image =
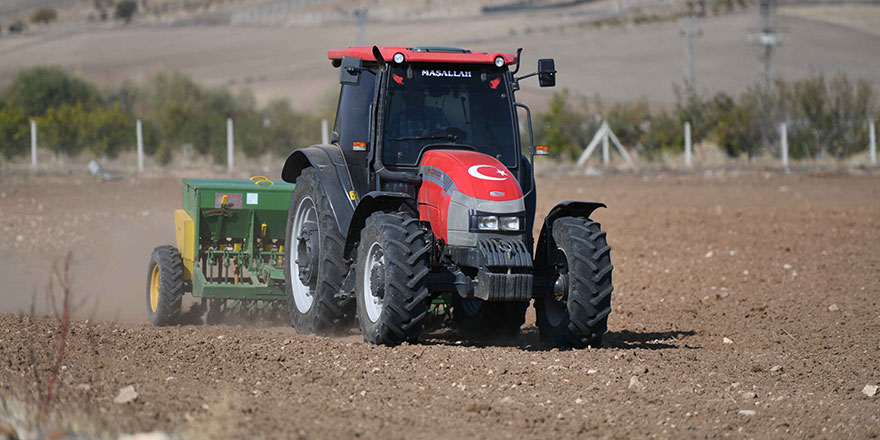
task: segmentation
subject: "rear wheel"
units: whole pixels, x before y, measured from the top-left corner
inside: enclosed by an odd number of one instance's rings
[[[148,277],[146,293],[146,303],[150,321],[153,325],[160,326],[172,325],[177,323],[180,317],[182,298],[184,293],[183,264],[181,256],[175,247],[166,245],[154,248],[148,268]]]
[[[337,297],[346,271],[346,265],[343,260],[344,239],[337,226],[326,195],[318,181],[317,170],[307,167],[297,179],[288,214],[288,222],[285,251],[285,273],[288,311],[294,328],[300,333],[313,333],[328,334],[346,327],[347,318],[353,315],[352,300]]]
[[[377,212],[368,217],[361,233],[357,254],[356,292],[358,319],[365,341],[373,344],[394,345],[407,341],[412,342],[417,340],[423,329],[423,325],[428,313],[426,277],[428,273],[427,249],[424,238],[424,232],[419,225],[418,220],[399,213],[387,213]]]
[[[564,217],[553,221],[551,246],[554,250],[551,256],[553,266],[554,288],[553,295],[535,298],[537,322],[542,340],[557,346],[579,348],[601,346],[603,336],[607,329],[607,319],[611,309],[611,294],[613,290],[611,273],[613,268],[610,257],[610,247],[599,223],[584,218]]]

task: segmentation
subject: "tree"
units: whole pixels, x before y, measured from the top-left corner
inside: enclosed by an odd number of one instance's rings
[[[21,33],[25,30],[25,25],[23,21],[19,20],[13,22],[8,25],[8,30],[10,34],[14,34]]]
[[[108,10],[114,5],[113,0],[93,0],[93,5],[98,12],[99,16],[102,21],[106,21],[108,17],[107,9]]]
[[[554,93],[550,101],[548,111],[539,115],[536,119],[537,123],[537,135],[541,143],[551,146],[551,154],[555,156],[560,155],[572,159],[579,155],[585,143],[589,141],[590,135],[597,128],[595,123],[585,116],[587,108],[586,102],[582,100],[582,111],[573,108],[569,101],[570,93],[566,88],[560,92]]]
[[[80,103],[72,105],[66,103],[56,108],[52,107],[47,110],[44,115],[37,118],[37,123],[40,128],[41,143],[60,156],[69,156],[74,155],[81,151],[87,138],[88,115]]]
[[[136,13],[137,9],[137,4],[135,0],[122,0],[116,4],[115,15],[116,19],[121,19],[125,21],[125,23],[130,23],[134,14]]]
[[[748,151],[751,145],[755,145],[759,142],[760,134],[752,132],[749,128],[753,126],[751,119],[752,116],[744,106],[734,106],[721,116],[717,124],[713,129],[712,133],[718,143],[730,157],[736,157]]]
[[[3,156],[8,159],[18,154],[22,154],[27,151],[27,144],[28,122],[24,116],[24,112],[22,108],[12,103],[0,103],[0,145],[2,145]]]
[[[32,23],[43,24],[47,24],[57,19],[57,13],[55,9],[51,8],[39,8],[31,15],[30,20]]]
[[[11,102],[15,102],[23,109],[26,117],[31,118],[42,115],[50,108],[58,108],[64,104],[71,105],[80,104],[84,110],[91,110],[100,106],[102,101],[100,93],[95,86],[79,78],[75,77],[56,67],[35,67],[21,70],[7,87],[0,92],[0,96]]]
[[[603,117],[609,126],[624,146],[629,146],[640,150],[644,150],[642,143],[645,132],[649,130],[651,126],[652,115],[646,100],[643,99],[638,101],[629,103],[618,103],[611,106],[608,110],[603,112]],[[645,150],[640,152],[647,153]]]
[[[106,155],[113,158],[125,147],[131,147],[134,142],[133,136],[134,128],[130,118],[122,112],[121,106],[117,103],[108,109],[100,108],[86,115],[87,121],[85,125],[86,130],[84,134],[86,147],[92,152],[98,155]]]

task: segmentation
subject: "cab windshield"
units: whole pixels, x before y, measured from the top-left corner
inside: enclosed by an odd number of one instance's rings
[[[382,159],[385,164],[400,166],[416,166],[421,152],[427,145],[462,145],[495,157],[508,167],[516,167],[517,152],[509,91],[504,76],[505,71],[491,66],[418,64],[420,65],[392,66],[389,71],[388,101]]]

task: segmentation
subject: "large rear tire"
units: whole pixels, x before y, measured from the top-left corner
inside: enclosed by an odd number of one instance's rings
[[[148,269],[148,276],[146,294],[146,304],[150,322],[157,326],[164,326],[176,324],[180,318],[182,299],[184,294],[183,265],[181,255],[174,246],[165,245],[156,247],[152,253]]]
[[[428,292],[426,282],[428,271],[428,254],[423,232],[418,220],[400,213],[389,213],[377,212],[368,217],[361,232],[359,245],[357,250],[356,291],[358,319],[365,342],[386,345],[396,345],[406,341],[415,342],[423,331],[424,323],[428,315]]]
[[[288,299],[287,305],[292,325],[298,333],[330,334],[348,328],[348,319],[353,316],[353,303],[350,298],[338,297],[347,268],[343,258],[344,237],[338,229],[327,197],[318,180],[317,171],[307,167],[297,179],[289,210],[285,251],[285,287]]]
[[[583,348],[587,346],[600,347],[607,328],[607,319],[611,311],[612,277],[612,265],[605,232],[601,230],[600,224],[584,218],[564,217],[553,221],[551,249],[556,249],[550,257],[554,266],[553,274],[555,282],[553,295],[535,298],[537,322],[542,340],[558,347]]]

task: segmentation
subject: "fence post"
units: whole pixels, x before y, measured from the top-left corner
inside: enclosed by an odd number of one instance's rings
[[[783,167],[787,170],[788,168],[788,151],[787,130],[787,126],[784,122],[779,125],[780,140],[781,152],[781,158]]]
[[[877,163],[876,151],[877,147],[876,142],[876,133],[875,122],[871,121],[869,125],[869,137],[870,157],[870,161],[871,165],[876,165]]]
[[[327,119],[323,119],[322,118],[321,123],[322,144],[329,144],[330,142],[329,140],[328,123]]]
[[[231,118],[227,118],[227,164],[228,172],[232,172],[234,168],[234,141],[233,122]]]
[[[610,160],[609,153],[610,155],[609,148],[609,137],[607,131],[604,131],[602,139],[602,151],[603,165],[608,165]]]
[[[685,122],[684,127],[684,158],[686,167],[691,168],[692,166],[692,156],[691,133],[691,127],[689,122]]]
[[[38,161],[37,156],[37,130],[36,121],[32,119],[30,124],[31,132],[31,161],[32,169],[36,170]]]
[[[143,142],[142,121],[139,119],[137,119],[136,124],[137,151],[137,160],[138,172],[144,172],[144,157]]]

